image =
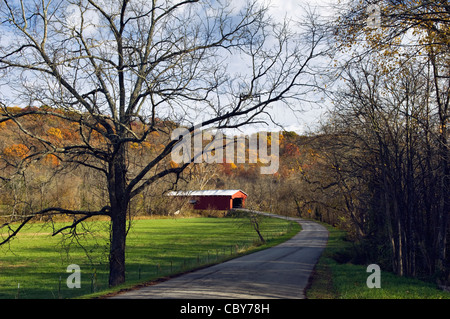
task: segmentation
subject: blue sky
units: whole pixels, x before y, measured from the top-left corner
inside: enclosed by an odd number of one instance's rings
[[[299,101],[294,103],[289,107],[281,105],[274,105],[269,112],[271,117],[275,122],[280,124],[287,130],[296,131],[300,133],[313,129],[317,123],[323,116],[325,108],[320,104],[311,104],[304,101]],[[333,17],[331,6],[327,1],[311,0],[274,0],[270,1],[262,0],[258,0],[264,3],[269,3],[270,8],[269,13],[275,22],[281,22],[287,19],[300,22],[305,12],[305,6],[309,6],[317,9],[319,13]],[[245,133],[261,129],[268,130],[277,130],[280,128],[269,122],[269,126],[258,125],[257,127],[245,127]],[[13,100],[8,101],[9,93],[7,86],[1,86],[0,98],[13,105],[21,105]],[[4,29],[0,37],[0,41],[4,44],[11,40],[7,35]],[[235,0],[237,11],[244,1],[239,0]],[[310,96],[305,99],[317,99],[317,96]],[[237,61],[237,65],[241,61]]]
[[[319,103],[308,103],[304,101],[300,101],[292,106],[293,111],[287,107],[274,107],[271,115],[275,122],[282,124],[286,130],[302,133],[314,130],[325,116],[326,109],[328,104],[324,101]],[[270,9],[269,14],[275,19],[281,22],[285,19],[291,19],[294,21],[302,22],[302,17],[305,13],[305,9],[314,10],[323,17],[332,19],[336,18],[335,8],[338,4],[338,0],[274,0],[268,1],[260,0],[264,3],[269,3]],[[259,127],[254,128],[249,127],[244,130],[252,132],[261,128]],[[270,124],[268,128],[278,130],[277,126]],[[307,99],[312,99],[317,100],[318,96],[308,96]]]

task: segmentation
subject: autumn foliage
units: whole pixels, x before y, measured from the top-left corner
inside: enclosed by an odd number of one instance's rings
[[[100,131],[84,128],[80,129],[78,123],[65,120],[56,116],[42,116],[35,114],[20,118],[20,122],[23,129],[40,137],[42,141],[32,138],[21,130],[10,120],[1,122],[0,151],[0,162],[4,170],[12,172],[26,168],[25,172],[27,181],[26,185],[17,180],[5,184],[0,190],[0,201],[11,204],[11,206],[5,205],[0,214],[10,215],[12,207],[18,208],[14,201],[19,201],[19,197],[28,198],[28,209],[38,209],[43,206],[40,194],[53,194],[52,200],[67,208],[86,208],[100,206],[103,201],[107,201],[106,192],[98,183],[103,177],[77,165],[72,159],[65,158],[63,154],[56,152],[53,147],[63,147],[67,145],[83,145],[84,139],[88,140],[90,144],[108,147]],[[273,197],[278,192],[272,192],[272,198],[262,196],[262,191],[268,187],[280,187],[279,181],[282,177],[286,185],[301,178],[305,170],[314,168],[310,148],[305,146],[305,138],[291,132],[281,132],[279,139],[280,152],[279,156],[280,168],[274,175],[264,176],[260,175],[261,160],[254,164],[244,163],[228,163],[224,160],[223,164],[200,164],[209,166],[207,170],[190,170],[185,176],[189,178],[180,181],[180,187],[199,188],[195,181],[201,179],[208,181],[202,184],[200,188],[241,188],[250,194],[249,204],[259,209],[296,212],[295,200],[281,201]],[[144,141],[128,143],[129,163],[129,170],[140,167],[163,151],[167,134],[163,130],[150,133]],[[153,187],[132,202],[136,214],[163,213],[167,211],[164,203],[154,198],[153,193],[160,194],[164,192],[163,182],[160,189]],[[135,132],[140,133],[146,128],[134,121],[130,128]],[[10,114],[19,114],[30,110],[15,108],[7,108]],[[166,168],[177,168],[180,164],[168,159]],[[68,172],[57,177],[52,173],[56,170],[64,170]],[[270,149],[271,135],[267,134],[267,144]],[[246,147],[246,157],[248,160],[250,150]],[[22,162],[29,155],[30,161]],[[16,197],[9,190],[12,186]],[[183,186],[183,181],[189,181],[187,185]],[[58,110],[50,110],[54,112],[63,112]],[[52,147],[45,144],[46,140]],[[209,142],[205,140],[205,145]]]
[[[26,157],[30,150],[29,149],[26,145],[22,144],[13,144],[13,145],[6,147],[3,151],[4,156],[16,159],[23,159]]]

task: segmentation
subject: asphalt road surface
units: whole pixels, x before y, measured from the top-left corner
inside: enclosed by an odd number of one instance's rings
[[[300,299],[305,298],[305,289],[313,269],[327,243],[328,235],[326,228],[314,222],[295,218],[288,218],[299,222],[302,226],[302,230],[288,241],[274,247],[247,255],[219,264],[179,276],[161,283],[121,293],[112,298],[143,299],[251,299],[255,298],[262,299],[276,298],[285,299]]]

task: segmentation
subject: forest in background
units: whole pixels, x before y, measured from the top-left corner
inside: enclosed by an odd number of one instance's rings
[[[63,207],[69,210],[86,210],[100,208],[108,201],[103,175],[86,168],[86,162],[83,158],[67,159],[50,151],[35,158],[35,154],[42,151],[43,145],[25,134],[12,120],[0,123],[0,157],[1,169],[10,173],[12,177],[4,180],[0,191],[1,215],[10,219],[48,207]],[[300,193],[299,182],[307,171],[315,166],[320,157],[314,150],[311,137],[301,136],[294,132],[281,132],[279,139],[279,159],[281,166],[275,174],[268,176],[260,174],[261,161],[255,164],[243,163],[207,163],[191,164],[184,173],[176,177],[169,177],[150,187],[135,199],[130,210],[134,216],[159,215],[169,215],[179,209],[176,203],[164,196],[170,189],[223,189],[240,188],[249,194],[248,206],[257,209],[289,214],[293,211],[300,215],[306,205],[297,195],[292,199],[293,194]],[[71,125],[59,117],[42,117],[34,114],[22,122],[22,129],[50,140],[61,148],[69,144],[82,143],[84,138],[95,145],[102,145],[102,136],[94,130],[80,133],[78,125]],[[161,120],[157,131],[152,132],[143,143],[130,143],[127,152],[130,158],[127,169],[132,170],[155,157],[163,148],[176,124]],[[29,110],[9,106],[8,112],[13,113],[28,112]],[[178,164],[168,158],[163,165],[176,168]],[[132,129],[137,132],[143,130],[142,124],[132,123]],[[247,160],[250,151],[247,143],[245,147]],[[267,137],[269,148],[271,141],[269,133]],[[212,140],[203,140],[204,146]],[[304,211],[310,214],[312,210],[308,208]],[[101,164],[90,162],[92,166]],[[51,110],[56,113],[64,111]],[[28,161],[33,156],[33,161]]]

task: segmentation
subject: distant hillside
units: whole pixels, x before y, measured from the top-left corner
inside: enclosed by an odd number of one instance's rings
[[[75,145],[90,145],[101,150],[110,147],[101,126],[80,125],[80,119],[89,124],[90,114],[82,114],[75,111],[63,111],[46,107],[40,108],[27,108],[9,107],[3,110],[4,117],[0,117],[0,166],[4,180],[0,192],[0,210],[3,215],[12,215],[40,209],[49,205],[62,206],[72,209],[102,207],[108,200],[103,184],[99,182],[105,177],[100,173],[80,163],[101,167],[101,161],[93,161],[89,162],[81,156],[77,158],[66,156],[54,148],[69,148]],[[274,175],[262,176],[259,169],[265,163],[248,164],[249,153],[248,140],[244,146],[247,159],[245,163],[232,163],[208,164],[204,163],[193,165],[187,169],[177,187],[205,189],[231,187],[242,188],[253,194],[249,202],[253,201],[263,207],[276,205],[256,194],[265,187],[253,188],[258,184],[284,180],[286,186],[289,179],[300,180],[305,171],[313,167],[316,159],[314,150],[309,144],[310,137],[300,136],[293,132],[282,132],[279,136],[279,169]],[[140,143],[128,143],[129,171],[136,170],[156,157],[164,148],[170,137],[170,132],[178,126],[173,122],[157,120],[156,130],[147,135]],[[135,201],[136,214],[164,213],[166,204],[155,198],[174,185],[172,180],[169,184],[162,183],[151,187]],[[141,123],[135,120],[129,127],[130,134],[141,136],[147,128]],[[169,159],[164,163],[172,168],[180,165]],[[17,116],[17,122],[7,118],[6,114]],[[272,142],[270,133],[267,137],[268,150]],[[291,198],[284,205],[291,205],[295,202]],[[204,140],[202,144],[207,145],[211,140]]]

